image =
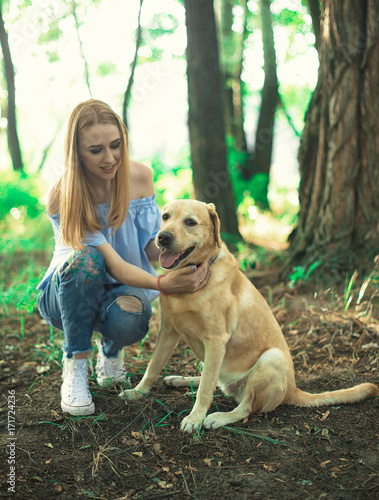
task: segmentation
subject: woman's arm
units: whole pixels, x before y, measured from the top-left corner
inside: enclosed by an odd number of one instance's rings
[[[103,255],[108,273],[116,280],[124,284],[134,287],[158,290],[157,278],[149,273],[133,265],[128,263],[123,259],[119,255],[111,246],[108,242],[96,247]],[[198,266],[188,267],[176,270],[161,279],[160,285],[165,292],[170,294],[175,293],[189,293],[197,291],[205,286],[209,278],[209,262],[205,262]]]

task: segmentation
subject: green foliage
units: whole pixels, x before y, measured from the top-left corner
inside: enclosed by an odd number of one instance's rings
[[[289,277],[289,282],[288,284],[289,288],[294,288],[299,281],[303,281],[308,282],[316,269],[321,265],[321,261],[317,260],[311,264],[308,268],[301,266],[294,266],[293,272]]]
[[[234,197],[240,213],[246,216],[248,216],[247,208],[253,204],[265,209],[269,208],[269,204],[267,196],[268,192],[269,175],[265,173],[259,173],[247,180],[243,179],[241,172],[241,167],[249,161],[249,152],[239,151],[234,147],[233,139],[229,138],[227,139],[228,151],[228,157],[229,171],[233,188]]]
[[[161,59],[165,51],[165,50],[161,48],[159,41],[162,37],[168,36],[174,34],[179,25],[178,19],[174,15],[164,12],[154,14],[148,26],[143,26],[142,35],[141,47],[148,47],[150,50],[150,55],[147,51],[144,55],[139,55],[139,63],[142,64],[146,62],[155,62]]]
[[[16,219],[28,217],[36,217],[42,212],[43,208],[39,201],[39,191],[36,178],[30,177],[14,172],[4,172],[0,184],[0,218],[3,222],[10,215]]]
[[[38,294],[36,287],[45,271],[52,249],[52,232],[50,224],[44,213],[44,207],[39,200],[40,195],[38,179],[33,177],[27,177],[17,173],[10,172],[3,175],[0,185],[0,229],[2,237],[0,244],[0,267],[8,272],[1,273],[0,286],[0,309],[6,314],[12,314],[13,310],[31,312],[35,309]],[[49,256],[44,257],[44,252],[48,252]]]
[[[117,65],[112,61],[105,61],[99,65],[97,69],[97,74],[100,76],[104,77],[110,74],[116,74],[117,72]]]
[[[379,291],[379,272],[376,267],[360,284],[359,286],[355,286],[358,280],[358,272],[356,269],[349,280],[346,276],[343,299],[344,305],[344,312],[350,309],[353,305],[356,311],[363,311],[363,314],[368,314],[371,310],[372,304],[374,300],[378,301]]]
[[[156,192],[156,199],[159,206],[162,207],[169,201],[176,199],[190,199],[193,193],[192,180],[192,171],[190,167],[190,157],[189,150],[187,147],[180,151],[174,161],[179,166],[175,167],[169,167],[163,163],[159,156],[160,155],[155,155],[151,161]]]
[[[168,13],[162,12],[154,14],[154,15],[150,24],[148,34],[153,40],[157,38],[167,34],[171,34],[175,33],[179,23],[176,17]]]

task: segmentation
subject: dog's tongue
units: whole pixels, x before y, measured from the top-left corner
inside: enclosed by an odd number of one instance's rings
[[[159,258],[159,262],[162,268],[166,268],[166,269],[170,268],[179,257],[181,253],[175,253],[171,252],[166,249],[164,249],[160,254]]]

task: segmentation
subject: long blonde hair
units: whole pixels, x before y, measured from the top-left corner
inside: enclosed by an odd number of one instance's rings
[[[93,99],[78,104],[70,116],[68,126],[65,144],[65,169],[56,187],[58,191],[61,233],[63,243],[77,250],[83,248],[82,241],[86,230],[92,233],[98,231],[102,228],[97,212],[94,193],[86,178],[78,153],[78,143],[80,136],[87,127],[98,124],[116,124],[120,132],[122,148],[121,161],[111,185],[111,198],[107,223],[107,227],[112,227],[115,232],[126,219],[129,202],[129,153],[127,129],[119,116],[104,102]]]

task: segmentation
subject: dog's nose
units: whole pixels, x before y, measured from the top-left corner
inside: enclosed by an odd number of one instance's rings
[[[173,235],[165,230],[158,235],[158,241],[163,247],[167,247],[172,243],[173,239]]]

